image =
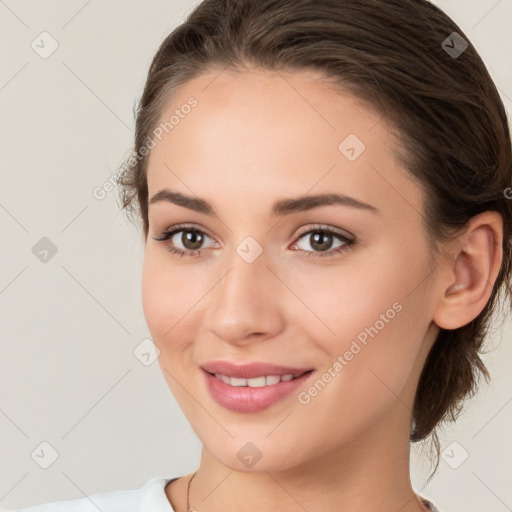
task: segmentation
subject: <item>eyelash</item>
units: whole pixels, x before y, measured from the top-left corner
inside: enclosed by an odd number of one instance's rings
[[[307,257],[332,257],[351,249],[356,240],[351,240],[329,227],[320,226],[316,226],[298,235],[297,241],[305,236],[314,233],[330,234],[341,240],[345,244],[335,249],[323,252],[308,251],[297,249],[306,254]],[[180,232],[193,232],[201,234],[211,238],[207,233],[199,229],[189,225],[177,225],[154,238],[155,241],[160,242],[172,253],[182,256],[187,256],[191,257],[200,255],[202,249],[194,250],[184,250],[170,246],[167,242],[176,234]]]

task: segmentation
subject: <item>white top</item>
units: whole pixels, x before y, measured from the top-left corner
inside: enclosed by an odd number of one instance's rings
[[[41,504],[21,509],[12,510],[7,512],[96,512],[100,511],[105,512],[175,512],[170,503],[165,493],[165,488],[168,483],[179,478],[154,477],[139,489],[114,491],[99,493],[86,497],[69,500],[62,500],[54,502]],[[442,512],[429,501],[421,497],[425,505],[433,512]]]
[[[27,508],[12,510],[7,512],[122,512],[174,512],[174,511],[165,493],[165,487],[170,481],[178,478],[172,478],[154,477],[139,489],[115,491],[110,491],[70,500],[63,500],[31,506]]]

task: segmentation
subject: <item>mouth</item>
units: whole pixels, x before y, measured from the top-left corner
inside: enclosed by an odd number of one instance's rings
[[[282,373],[277,374],[274,366],[274,373],[256,370],[254,365],[251,369],[252,376],[248,377],[235,376],[223,373],[209,371],[202,367],[200,368],[205,380],[205,389],[217,404],[228,410],[239,413],[256,413],[283,402],[286,403],[285,398],[295,395],[302,386],[307,386],[317,373],[315,369],[302,370],[292,373],[285,373],[281,366]],[[238,374],[249,373],[249,366],[244,367],[238,367]],[[264,368],[268,370],[268,365]]]
[[[294,380],[314,371],[315,370],[309,370],[295,374],[271,375],[262,375],[257,377],[249,378],[233,377],[218,373],[209,372],[203,368],[205,372],[228,385],[235,387],[243,387],[260,388],[268,386],[273,386],[278,384],[281,382],[286,382]]]
[[[252,362],[246,361],[242,363],[240,362],[225,360],[214,360],[200,364],[200,367],[211,375],[217,375],[228,377],[232,379],[250,379],[266,377],[285,377],[285,380],[290,380],[314,369],[310,367],[296,367],[286,366],[265,362]],[[271,382],[276,379],[270,379]]]

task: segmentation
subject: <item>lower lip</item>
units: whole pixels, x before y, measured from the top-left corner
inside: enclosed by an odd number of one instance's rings
[[[227,384],[204,370],[201,370],[205,376],[208,389],[213,399],[220,405],[232,411],[239,412],[257,412],[265,409],[276,403],[302,386],[316,371],[311,371],[295,379],[288,381],[283,381],[276,384],[262,387],[256,387],[242,386],[238,387]]]

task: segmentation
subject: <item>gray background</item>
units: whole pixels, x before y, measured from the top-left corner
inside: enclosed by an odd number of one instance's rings
[[[29,1],[0,0],[1,65],[0,69],[1,147],[0,223],[2,238],[0,256],[0,507],[15,508],[59,499],[69,499],[111,490],[137,488],[154,476],[174,477],[194,471],[199,464],[200,444],[168,389],[156,361],[147,366],[137,347],[149,334],[142,312],[140,283],[143,251],[141,234],[123,217],[113,191],[102,200],[94,199],[93,190],[110,179],[132,146],[134,101],[141,93],[150,60],[162,40],[196,3],[191,1]],[[509,319],[494,331],[485,360],[493,378],[468,405],[456,426],[445,429],[441,437],[444,454],[438,475],[424,488],[429,465],[420,461],[422,445],[415,446],[411,460],[414,489],[433,500],[444,511],[503,512],[512,510],[512,435],[511,323]],[[438,4],[461,26],[485,60],[510,113],[512,106],[511,30],[512,0],[437,0]],[[57,51],[44,59],[30,45],[45,30],[58,42]],[[43,258],[50,242],[58,251]],[[50,443],[58,456],[52,464],[52,449],[42,442]],[[47,35],[44,49],[52,48]]]

